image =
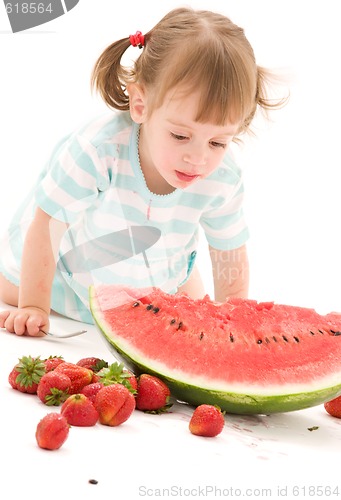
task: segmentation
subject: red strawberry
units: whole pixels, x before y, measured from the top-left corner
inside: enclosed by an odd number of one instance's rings
[[[167,385],[157,377],[149,374],[142,374],[138,379],[136,402],[136,408],[140,410],[159,413],[167,411],[172,406],[169,402],[171,394]]]
[[[94,403],[97,392],[104,386],[103,384],[99,382],[95,382],[87,385],[80,391],[80,393],[85,395]]]
[[[224,415],[221,411],[221,409],[217,406],[202,404],[195,409],[192,415],[189,425],[190,432],[195,435],[207,437],[212,437],[216,436],[222,432],[224,425]]]
[[[35,358],[28,356],[24,356],[20,358],[19,357],[19,361],[14,367],[9,375],[8,380],[11,386],[21,392],[32,394],[36,394],[39,381],[45,372],[45,365],[43,361],[39,356]]]
[[[14,366],[9,375],[8,380],[9,383],[13,389],[17,389],[17,384],[16,380],[19,374],[19,373]]]
[[[37,443],[40,448],[51,450],[55,450],[61,447],[66,440],[68,436],[69,432],[69,425],[65,417],[57,413],[50,413],[43,417],[40,421],[37,426],[35,435]]]
[[[138,384],[137,377],[132,373],[126,370],[124,370],[124,373],[128,375],[126,379],[121,383],[124,385],[134,394],[138,393],[137,392],[137,388]]]
[[[95,407],[99,414],[99,422],[102,424],[112,426],[118,426],[127,420],[131,415],[135,408],[135,397],[126,387],[121,384],[116,383],[111,385],[106,386],[99,390],[95,399]]]
[[[64,360],[62,356],[50,356],[50,357],[44,360],[45,368],[46,373],[55,369],[60,363],[64,362]]]
[[[74,394],[70,396],[66,399],[62,405],[61,410],[61,414],[68,420],[69,425],[78,426],[93,426],[98,422],[99,415],[94,405],[89,398],[83,394]]]
[[[97,373],[93,372],[92,381],[91,379],[91,384],[97,383],[100,382],[100,379]]]
[[[53,370],[44,374],[41,379],[38,385],[37,394],[40,400],[45,404],[49,406],[58,406],[66,400],[69,395],[69,391],[71,386],[71,380],[66,374]]]
[[[324,407],[327,412],[332,416],[337,418],[341,418],[341,396],[339,396],[325,403],[324,402]]]
[[[87,368],[91,370],[95,373],[99,372],[102,368],[107,367],[108,367],[108,362],[104,360],[97,357],[87,357],[79,360],[76,364],[83,367]]]
[[[63,362],[56,367],[54,371],[58,373],[61,372],[67,375],[71,380],[71,386],[69,390],[69,394],[75,394],[80,392],[82,388],[92,382],[93,372],[87,368],[79,366],[73,363],[67,362]]]
[[[133,393],[135,393],[137,389],[137,379],[132,373],[125,369],[123,363],[114,362],[110,366],[102,368],[97,374],[101,383],[106,386],[116,383],[120,383],[129,389]]]

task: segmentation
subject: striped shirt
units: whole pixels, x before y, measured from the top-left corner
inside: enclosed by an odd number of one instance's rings
[[[25,235],[37,206],[52,217],[50,234],[53,239],[53,220],[57,219],[68,225],[60,244],[52,290],[51,305],[52,309],[68,317],[92,324],[88,301],[89,285],[103,283],[127,284],[134,287],[157,286],[169,293],[174,293],[187,279],[193,266],[198,244],[199,227],[201,226],[208,242],[214,249],[229,250],[240,247],[249,237],[242,210],[243,188],[241,172],[228,153],[219,167],[208,177],[197,181],[184,190],[178,189],[167,195],[154,194],[148,189],[139,163],[138,152],[139,125],[131,121],[129,112],[101,116],[63,139],[56,147],[33,188],[15,215],[1,242],[0,271],[12,283],[19,285],[20,265]]]

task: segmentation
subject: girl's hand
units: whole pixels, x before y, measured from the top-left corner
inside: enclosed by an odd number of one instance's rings
[[[14,333],[17,335],[26,335],[38,337],[40,336],[44,336],[44,334],[41,330],[49,331],[49,315],[44,310],[33,307],[24,307],[0,312],[0,328],[6,328],[10,333]]]

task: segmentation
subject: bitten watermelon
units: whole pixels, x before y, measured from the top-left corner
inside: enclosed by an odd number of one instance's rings
[[[322,316],[312,309],[241,299],[231,299],[222,305],[211,301],[208,296],[201,300],[193,300],[184,294],[169,295],[158,289],[131,289],[108,285],[102,285],[90,288],[90,308],[95,321],[112,351],[130,369],[137,373],[147,372],[158,376],[166,382],[175,398],[195,405],[204,404],[218,404],[221,409],[231,413],[246,414],[264,414],[297,410],[320,404],[341,394],[341,315],[333,313]]]

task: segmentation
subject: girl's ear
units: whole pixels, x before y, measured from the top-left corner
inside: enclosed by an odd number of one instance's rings
[[[132,120],[137,123],[143,123],[147,115],[146,100],[145,92],[140,84],[135,83],[127,85],[127,90],[129,95],[129,99],[130,113]]]

